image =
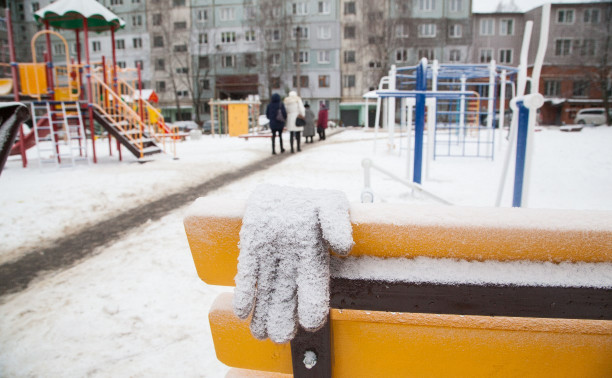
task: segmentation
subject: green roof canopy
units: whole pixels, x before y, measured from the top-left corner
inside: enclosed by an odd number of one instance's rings
[[[61,29],[77,30],[84,29],[84,18],[87,18],[88,30],[99,32],[110,30],[115,30],[125,27],[125,22],[112,12],[101,4],[94,0],[59,0],[35,12],[34,17],[37,22],[42,24],[46,20],[52,28]]]

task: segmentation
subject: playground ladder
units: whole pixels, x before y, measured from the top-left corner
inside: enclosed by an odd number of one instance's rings
[[[39,160],[39,166],[41,167],[45,164],[52,164],[56,167],[74,166],[77,161],[86,161],[88,164],[86,137],[84,130],[80,107],[77,102],[57,102],[52,103],[48,102],[34,102],[31,104],[32,112],[32,116]],[[46,123],[41,121],[46,119]]]

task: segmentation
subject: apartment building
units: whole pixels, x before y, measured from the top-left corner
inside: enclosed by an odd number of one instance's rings
[[[540,121],[544,124],[569,124],[574,122],[575,115],[580,109],[592,107],[602,107],[604,99],[612,97],[612,2],[592,2],[590,3],[565,3],[552,5],[549,38],[538,91],[545,96],[545,103],[540,112]],[[541,17],[542,8],[538,7],[525,13],[525,20],[534,20],[534,41],[539,40],[539,24]],[[536,43],[531,45],[528,62],[533,63],[537,47]]]

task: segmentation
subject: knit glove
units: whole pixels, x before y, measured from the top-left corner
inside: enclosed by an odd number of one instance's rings
[[[329,311],[329,284],[330,280],[329,249],[340,255],[347,255],[353,245],[352,230],[349,215],[349,203],[342,192],[327,190],[317,190],[266,185],[262,185],[255,190],[248,202],[240,234],[238,272],[235,278],[236,286],[233,303],[234,311],[239,318],[245,319],[252,313],[250,328],[253,335],[260,340],[268,338],[277,343],[286,343],[296,335],[298,322],[307,331],[316,331],[325,324]]]

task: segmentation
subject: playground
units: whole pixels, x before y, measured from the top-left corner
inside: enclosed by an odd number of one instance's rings
[[[0,356],[0,370],[7,375],[170,375],[223,377],[228,369],[215,359],[207,318],[208,310],[216,294],[230,289],[203,285],[195,273],[182,223],[185,208],[179,208],[156,221],[140,220],[138,227],[95,251],[94,255],[69,268],[43,275],[24,291],[2,297],[0,308],[0,331],[3,335]],[[144,204],[268,158],[270,153],[269,141],[265,139],[248,140],[206,136],[178,144],[180,160],[165,158],[138,165],[136,158],[127,156],[123,162],[104,154],[99,155],[99,164],[41,172],[35,163],[24,170],[18,157],[10,157],[0,179],[0,229],[3,242],[0,251],[3,262],[17,258],[12,251],[41,251],[54,240]],[[530,208],[612,210],[608,187],[612,187],[612,127],[585,128],[580,133],[565,133],[554,127],[540,127],[535,136],[534,166]],[[359,202],[363,185],[362,159],[372,148],[372,131],[348,130],[306,147],[301,154],[290,155],[269,168],[223,186],[207,194],[211,198],[245,200],[257,184],[265,182],[278,184],[342,190],[351,202]],[[425,187],[457,205],[493,207],[501,162],[478,158],[452,159],[437,159]],[[424,204],[435,203],[426,197],[413,198],[409,189],[373,172],[371,185],[377,202]],[[379,151],[374,160],[391,170],[403,172],[406,162],[395,154]],[[381,132],[381,146],[388,136]],[[36,160],[35,151],[30,150],[32,161]]]

